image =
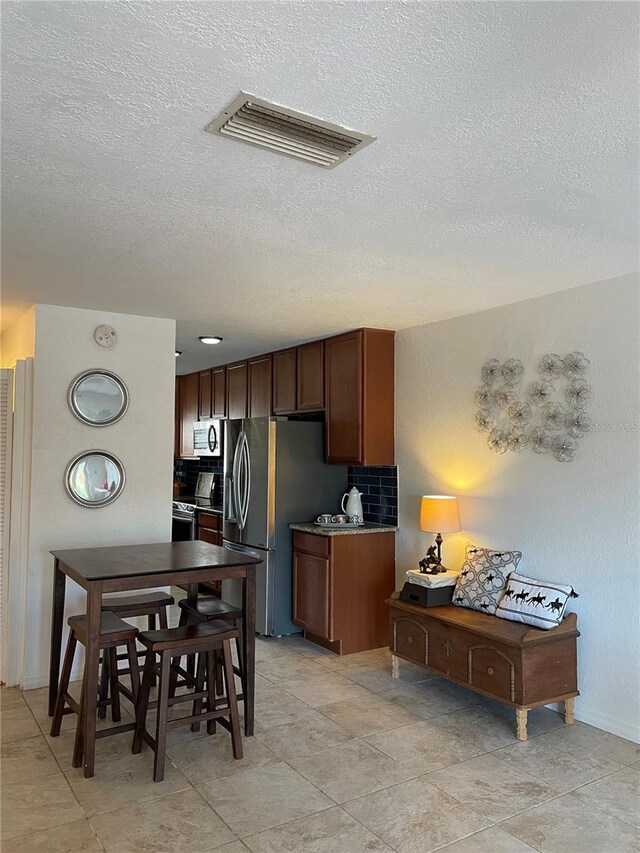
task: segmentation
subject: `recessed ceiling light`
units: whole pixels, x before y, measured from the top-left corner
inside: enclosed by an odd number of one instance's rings
[[[223,340],[222,337],[216,336],[198,336],[201,343],[209,345],[214,345],[218,344]]]
[[[175,350],[175,356],[176,358],[182,355],[182,351]]]

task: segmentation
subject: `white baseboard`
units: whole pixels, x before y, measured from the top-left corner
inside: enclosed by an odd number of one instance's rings
[[[45,674],[39,674],[25,678],[22,688],[24,690],[31,690],[49,686],[49,673]],[[83,671],[81,666],[76,666],[72,669],[71,682],[82,680]]]
[[[640,724],[633,725],[633,723],[623,722],[611,715],[584,705],[580,697],[577,697],[575,708],[575,719],[586,724],[636,743],[640,743]],[[550,704],[545,706],[562,715],[564,714],[564,702]]]
[[[630,722],[620,721],[620,719],[613,716],[604,711],[582,707],[578,708],[578,703],[577,701],[575,715],[576,719],[587,724],[631,741],[635,743],[640,743],[640,723],[634,724]]]

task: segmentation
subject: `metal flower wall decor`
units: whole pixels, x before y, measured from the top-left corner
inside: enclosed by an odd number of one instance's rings
[[[511,358],[504,361],[490,359],[483,366],[481,372],[482,383],[475,392],[475,400],[478,410],[475,417],[477,431],[487,434],[487,444],[493,452],[500,454],[508,450],[520,452],[527,447],[539,454],[551,454],[559,461],[570,461],[574,458],[579,440],[590,430],[591,420],[585,409],[593,391],[584,378],[590,363],[582,352],[572,352],[563,357],[555,353],[546,354],[539,361],[537,371],[539,376],[524,389],[524,399],[519,399],[518,389],[524,374],[524,365],[517,359]],[[556,394],[561,396],[562,402],[557,401]]]

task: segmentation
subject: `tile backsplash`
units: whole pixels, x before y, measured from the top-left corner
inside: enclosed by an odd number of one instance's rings
[[[209,472],[215,474],[214,497],[214,503],[221,504],[223,493],[223,463],[221,458],[213,457],[204,457],[200,459],[186,460],[174,460],[174,478],[184,485],[180,493],[184,496],[194,496],[197,480],[199,472]]]
[[[355,486],[362,494],[364,520],[368,522],[392,525],[398,525],[398,474],[396,466],[373,466],[363,467],[349,466],[348,473],[347,491]],[[222,460],[212,457],[192,460],[176,460],[174,464],[174,477],[183,484],[182,492],[183,496],[194,496],[197,478],[200,472],[211,472],[216,475],[214,497],[214,503],[222,503],[223,479],[223,469]]]
[[[364,520],[368,522],[393,525],[397,525],[398,517],[398,473],[397,466],[376,466],[360,467],[350,466],[348,470],[348,490],[355,486],[362,494],[361,498],[363,506]]]

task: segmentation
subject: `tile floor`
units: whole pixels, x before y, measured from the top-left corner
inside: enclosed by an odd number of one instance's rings
[[[257,640],[257,736],[245,742],[243,761],[233,761],[228,734],[193,734],[186,728],[171,732],[165,781],[155,785],[151,779],[152,754],[131,755],[129,734],[98,741],[96,776],[89,781],[71,767],[74,717],[65,717],[61,737],[49,738],[45,690],[1,689],[2,853],[141,853],[372,853],[377,851],[471,853],[631,853],[640,851],[640,746],[580,723],[568,729],[551,709],[531,711],[527,743],[515,741],[513,715],[507,708],[404,664],[398,682],[389,677],[389,655],[385,649],[339,658],[296,637],[277,640]]]

